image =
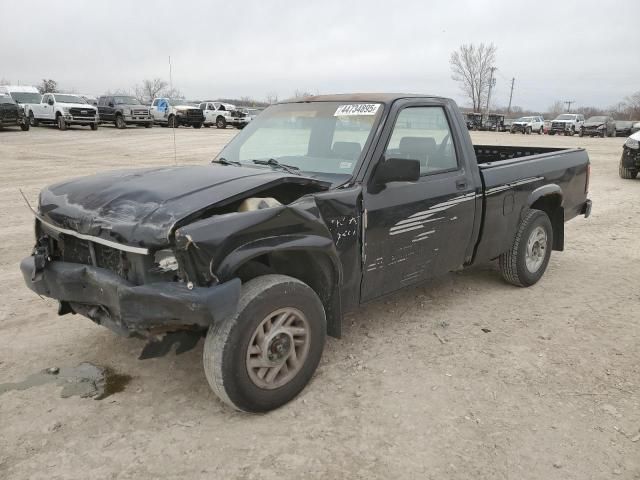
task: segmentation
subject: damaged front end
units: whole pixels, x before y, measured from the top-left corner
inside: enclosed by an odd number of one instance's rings
[[[150,209],[151,200],[137,210],[131,208],[134,195],[122,195],[122,186],[88,218],[86,201],[68,201],[69,196],[56,187],[44,191],[36,214],[36,244],[31,255],[23,260],[20,266],[26,285],[36,293],[59,301],[59,314],[78,313],[120,335],[141,337],[151,340],[140,358],[147,358],[165,354],[175,342],[179,342],[178,353],[192,347],[211,325],[235,314],[240,294],[241,280],[232,272],[221,280],[211,265],[221,252],[228,251],[228,246],[211,251],[210,246],[219,242],[237,246],[265,233],[259,224],[269,217],[272,229],[287,207],[283,205],[310,193],[328,189],[328,184],[311,179],[250,169],[249,174],[235,180],[252,188],[221,197],[219,188],[213,206],[203,203],[203,188],[196,185],[191,193],[191,207],[185,193],[170,199],[152,199],[158,208]],[[207,219],[208,233],[194,241],[185,226]],[[229,187],[229,172],[238,175],[240,168],[208,167],[226,178],[225,187]],[[239,224],[227,221],[234,215],[242,219]],[[78,197],[79,188],[74,185],[74,192]],[[97,195],[88,196],[95,203]],[[296,219],[290,218],[288,229]]]

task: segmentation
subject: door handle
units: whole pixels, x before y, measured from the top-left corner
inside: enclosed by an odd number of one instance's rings
[[[456,182],[456,187],[458,190],[462,190],[466,188],[467,187],[467,183],[466,180],[459,180],[457,181]]]

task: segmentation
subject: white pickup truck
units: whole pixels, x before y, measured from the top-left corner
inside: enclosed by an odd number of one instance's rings
[[[194,128],[201,128],[205,120],[203,113],[200,109],[186,101],[181,99],[174,99],[163,97],[153,99],[151,106],[151,113],[154,123],[165,127],[176,128],[180,126],[191,126]]]
[[[99,117],[97,108],[89,104],[82,98],[76,95],[56,93],[48,93],[43,95],[40,104],[32,104],[29,114],[29,118],[32,126],[36,126],[40,123],[44,123],[55,124],[61,130],[66,130],[68,126],[73,125],[89,126],[93,130],[97,130],[98,127]]]
[[[237,128],[241,129],[245,127],[250,120],[250,117],[245,113],[241,111],[234,105],[216,101],[207,101],[199,104],[199,108],[203,111],[205,118],[204,126],[207,127],[214,125],[220,129],[225,129],[229,125],[235,126]]]
[[[585,122],[584,115],[580,114],[568,114],[562,114],[558,116],[551,122],[551,126],[549,131],[549,135],[555,135],[555,134],[572,136],[580,132]]]

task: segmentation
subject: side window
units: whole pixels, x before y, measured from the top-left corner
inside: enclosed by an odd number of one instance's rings
[[[41,103],[46,104],[48,101],[48,95],[43,95],[41,102]]]
[[[199,106],[200,110],[204,111],[205,109],[206,111],[206,105],[205,103],[201,103]]]
[[[159,101],[158,99],[154,99],[152,105],[153,107],[157,107]]]
[[[386,158],[401,158],[419,160],[421,176],[429,175],[458,169],[458,162],[449,125],[443,107],[409,107],[401,111],[398,116],[385,153]]]

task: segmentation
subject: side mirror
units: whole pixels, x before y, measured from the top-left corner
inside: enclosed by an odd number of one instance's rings
[[[114,103],[113,102],[109,102],[108,105],[108,106],[112,108],[114,107]]]
[[[54,105],[54,103],[53,99],[49,98],[47,103],[52,106]]]
[[[419,180],[420,176],[420,163],[418,160],[397,158],[385,158],[383,157],[378,164],[374,173],[374,183],[380,186],[392,182],[414,182]]]

